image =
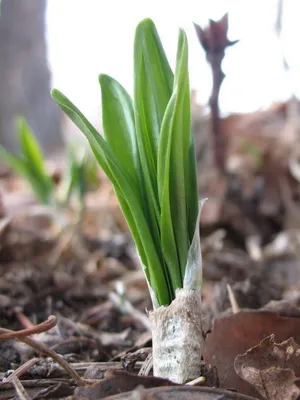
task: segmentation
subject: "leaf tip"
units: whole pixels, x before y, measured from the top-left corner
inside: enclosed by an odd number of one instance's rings
[[[58,89],[54,88],[53,87],[50,91],[50,94],[52,98],[53,98],[56,102],[59,96],[60,92]]]
[[[20,116],[17,116],[15,120],[16,126],[19,131],[24,127],[27,125],[26,122],[25,118],[19,115]]]
[[[142,27],[140,26],[145,27],[149,27],[154,26],[154,23],[152,19],[150,18],[145,18],[143,19],[138,23],[137,28]]]
[[[136,35],[140,35],[146,31],[156,31],[156,27],[152,19],[150,18],[146,18],[142,20],[141,20],[137,26],[136,29]]]
[[[100,73],[98,76],[98,80],[100,84],[104,82],[105,82],[105,81],[107,78],[109,76],[103,73]]]

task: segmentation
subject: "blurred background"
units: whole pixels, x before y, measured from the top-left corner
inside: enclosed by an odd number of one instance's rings
[[[99,89],[97,85],[97,76],[99,72],[109,73],[122,83],[129,92],[132,87],[132,51],[135,26],[142,18],[151,17],[156,23],[167,52],[174,65],[178,27],[185,28],[189,39],[191,86],[198,91],[197,99],[202,105],[207,103],[211,88],[211,73],[205,61],[204,52],[199,45],[192,22],[205,26],[210,18],[215,20],[220,19],[227,11],[229,15],[229,39],[241,39],[234,48],[228,50],[223,68],[227,78],[221,93],[221,107],[224,112],[248,112],[268,105],[273,101],[285,99],[290,93],[289,83],[282,67],[282,49],[289,62],[294,79],[294,89],[300,93],[299,72],[300,57],[294,50],[295,39],[300,33],[300,27],[296,20],[300,10],[300,3],[296,0],[287,0],[284,5],[281,42],[279,43],[275,27],[278,9],[278,0],[254,1],[224,0],[188,0],[183,3],[168,1],[111,1],[104,5],[96,0],[89,0],[83,4],[79,1],[65,0],[58,3],[50,0],[47,6],[47,32],[49,60],[53,75],[53,84],[69,95],[85,111],[92,115],[99,102]]]
[[[299,131],[300,57],[297,46],[300,29],[298,19],[300,4],[298,0],[210,0],[187,0],[183,3],[154,0],[150,2],[121,1],[77,0],[1,0],[0,19],[0,146],[14,154],[22,153],[15,119],[20,116],[24,118],[51,166],[47,165],[56,180],[61,179],[70,142],[85,144],[85,139],[70,120],[60,111],[50,96],[50,91],[54,86],[68,96],[101,132],[101,100],[98,73],[106,73],[114,77],[132,94],[133,82],[133,44],[135,27],[142,18],[151,17],[155,22],[171,64],[175,64],[178,29],[183,27],[188,35],[192,109],[192,121],[199,175],[199,190],[202,197],[207,196],[211,199],[203,214],[202,223],[211,226],[223,219],[226,201],[236,195],[243,206],[240,213],[245,214],[244,203],[250,202],[259,216],[277,218],[282,208],[288,208],[280,196],[279,176],[292,177],[297,183],[300,179],[300,135]],[[16,171],[19,167],[12,164],[2,151],[0,155],[0,166],[6,168],[8,164]],[[5,204],[11,204],[11,199],[7,200],[7,190],[2,190]],[[298,186],[292,181],[292,190],[298,191]],[[287,223],[280,221],[280,228]],[[268,239],[274,230],[272,225]],[[298,202],[298,193],[294,193]]]
[[[283,101],[300,92],[300,57],[296,48],[300,30],[297,17],[300,11],[300,3],[296,0],[285,0],[283,8],[278,0],[253,1],[225,0],[188,0],[183,3],[165,1],[138,2],[131,0],[125,2],[113,0],[105,3],[97,0],[62,0],[58,2],[51,0],[1,0],[0,39],[0,85],[1,89],[0,112],[1,144],[14,148],[15,142],[13,116],[21,114],[26,118],[45,149],[51,153],[60,147],[61,135],[66,139],[72,130],[70,126],[62,131],[62,118],[49,95],[50,87],[60,88],[94,123],[100,123],[100,95],[97,77],[100,72],[108,73],[121,82],[130,93],[132,86],[132,51],[135,26],[143,17],[151,17],[156,23],[170,60],[174,64],[178,27],[186,29],[189,41],[191,86],[196,92],[195,101],[205,108],[210,96],[212,84],[211,72],[205,58],[205,53],[198,41],[193,22],[203,27],[208,24],[208,19],[219,20],[227,11],[229,16],[228,36],[230,40],[240,40],[236,45],[227,49],[222,68],[226,76],[220,92],[220,109],[223,116],[233,112],[244,113],[268,107],[274,102]],[[279,7],[282,7],[280,38],[276,29]],[[283,56],[289,65],[288,72],[283,64]]]

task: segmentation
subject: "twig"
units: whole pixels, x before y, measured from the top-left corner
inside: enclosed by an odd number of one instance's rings
[[[31,400],[30,397],[24,388],[22,384],[17,376],[14,376],[11,382],[12,382],[13,385],[19,398],[19,399],[24,400]]]
[[[36,357],[36,358],[31,359],[26,362],[16,369],[8,378],[4,378],[3,381],[4,382],[11,382],[15,376],[19,378],[25,373],[30,370],[30,368],[34,366],[39,360],[40,359]]]
[[[225,75],[222,70],[221,66],[225,53],[226,48],[233,45],[239,41],[231,41],[227,38],[228,24],[228,14],[225,14],[220,20],[214,21],[210,20],[208,28],[202,29],[199,25],[194,24],[199,41],[205,52],[207,61],[211,66],[213,82],[211,95],[209,101],[211,112],[211,126],[214,150],[215,163],[220,172],[225,172],[226,141],[221,132],[220,120],[219,99],[220,88],[225,77]]]
[[[8,338],[14,338],[18,340],[35,349],[39,353],[43,355],[47,355],[57,362],[62,368],[64,368],[71,377],[76,382],[78,386],[84,386],[88,383],[79,376],[77,372],[62,358],[53,350],[46,345],[35,340],[27,337],[23,337],[24,331],[16,332],[4,328],[0,328],[0,333],[3,339],[4,334],[9,334]],[[19,335],[20,332],[22,332],[22,335]],[[27,331],[31,331],[32,335],[32,329]]]
[[[29,336],[35,334],[41,333],[49,330],[54,327],[57,323],[57,319],[55,315],[50,315],[47,320],[37,325],[30,328],[18,331],[14,331],[5,329],[4,328],[0,328],[0,340],[15,339],[16,339]]]
[[[219,97],[220,89],[223,81],[225,77],[225,75],[221,69],[222,57],[218,54],[213,54],[210,59],[211,69],[212,67],[213,81],[212,93],[209,102],[211,113],[211,121],[213,140],[214,141],[215,159],[216,166],[223,172],[225,168],[225,141],[221,131],[220,122]]]
[[[30,329],[35,327],[35,326],[30,320],[27,316],[26,317],[22,311],[21,307],[14,307],[13,311],[14,311],[17,318],[20,323],[24,329]]]
[[[38,342],[33,339],[25,338],[21,338],[23,339],[19,339],[19,340],[32,347],[38,352],[42,354],[46,355],[50,357],[57,362],[60,366],[66,370],[72,379],[76,382],[78,386],[85,386],[86,384],[85,380],[80,377],[75,370],[71,367],[69,363],[67,362],[62,358],[53,350],[46,345]]]
[[[195,386],[195,385],[204,384],[206,379],[205,380],[205,376],[199,376],[199,377],[193,380],[186,383],[186,385]]]
[[[143,363],[141,368],[138,374],[138,375],[143,376],[148,376],[150,372],[153,367],[153,361],[152,350],[148,355],[146,359]]]
[[[232,308],[233,314],[238,314],[236,313],[240,312],[240,308],[237,302],[236,298],[230,285],[228,284],[226,285],[229,298],[230,303]]]

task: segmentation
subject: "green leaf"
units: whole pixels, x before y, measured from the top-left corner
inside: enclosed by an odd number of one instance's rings
[[[18,173],[24,176],[28,175],[27,174],[27,170],[26,163],[22,160],[15,156],[9,152],[2,146],[0,144],[0,157],[4,159],[7,164],[14,170]]]
[[[37,198],[44,204],[50,204],[53,200],[54,185],[46,170],[45,166],[44,157],[38,144],[33,134],[25,120],[20,117],[17,121],[18,132],[21,150],[21,156],[19,157],[13,155],[8,152],[1,146],[0,153],[1,155],[10,166],[14,170],[25,178],[31,186]]]
[[[184,176],[186,199],[189,243],[190,245],[193,239],[199,211],[198,186],[196,160],[194,144],[194,138],[191,129],[190,91],[188,73],[188,47],[186,35],[184,31],[180,30],[178,43],[176,69],[174,84],[174,88],[180,85],[185,79],[185,92],[184,96],[182,114],[184,131],[183,132],[183,152],[185,157],[187,151],[187,159],[184,160]]]
[[[23,118],[18,118],[17,121],[18,132],[20,144],[21,149],[23,157],[28,161],[30,161],[30,167],[38,174],[42,176],[46,176],[46,170],[44,160],[45,160],[39,145],[27,123]]]
[[[171,147],[172,143],[171,139],[170,128],[173,124],[174,118],[174,113],[177,97],[176,93],[174,93],[167,108],[162,125],[160,146],[161,152],[159,153],[158,164],[158,180],[160,191],[161,215],[160,223],[161,233],[161,246],[165,262],[166,262],[174,293],[176,288],[182,287],[182,278],[177,246],[174,229],[171,201],[176,201],[176,199],[171,199],[172,195],[170,185],[170,169]]]
[[[165,110],[172,94],[173,74],[170,67],[163,48],[154,23],[149,19],[144,19],[137,27],[135,36],[134,51],[134,106],[136,130],[137,139],[140,156],[144,185],[149,222],[154,236],[157,243],[159,242],[159,229],[160,209],[157,186],[157,153],[160,130]]]
[[[144,204],[144,209],[147,217],[148,223],[165,275],[171,295],[174,296],[174,294],[169,275],[162,252],[160,232],[160,216],[161,212],[158,194],[157,181],[157,160],[158,144],[161,126],[164,114],[172,93],[173,79],[173,73],[170,67],[157,31],[153,22],[149,19],[144,19],[137,27],[135,36],[134,51],[134,107],[136,134],[141,164],[142,184]]]
[[[0,146],[0,157],[3,158],[8,165],[19,174],[24,177],[31,186],[34,193],[41,203],[46,204],[50,204],[49,192],[45,188],[43,182],[40,181],[38,176],[36,176],[32,170],[28,166],[27,161],[17,157],[9,153],[4,147]]]
[[[78,179],[78,174],[77,161],[75,151],[75,146],[71,144],[68,148],[67,155],[67,160],[64,175],[62,180],[62,184],[60,186],[60,200],[63,204],[67,205],[70,200],[72,194],[77,185]]]
[[[34,190],[41,201],[48,204],[53,200],[54,185],[51,179],[46,170],[45,164],[45,160],[44,156],[34,135],[27,123],[23,118],[18,118],[17,121],[18,132],[21,150],[23,159],[24,167],[26,166],[27,172],[27,178],[30,174],[31,178],[30,179],[32,184],[35,188]]]
[[[161,215],[161,238],[164,257],[166,258],[170,273],[173,277],[172,281],[174,288],[182,287],[182,280],[184,275],[188,250],[190,245],[188,207],[187,198],[191,197],[193,188],[188,186],[189,173],[191,169],[189,162],[189,151],[191,140],[190,102],[189,95],[188,66],[188,57],[187,40],[184,32],[181,30],[179,34],[176,69],[175,73],[173,97],[168,106],[162,126],[159,145],[158,166],[158,187],[162,210]],[[191,193],[187,193],[188,188]]]
[[[51,93],[56,102],[86,136],[99,163],[113,184],[117,196],[136,243],[140,255],[145,266],[145,273],[150,284],[154,289],[160,304],[168,304],[170,300],[170,296],[163,269],[154,244],[142,207],[139,196],[130,176],[124,171],[118,161],[105,141],[97,131],[71,101],[65,97],[62,93],[54,88]]]
[[[147,152],[148,158],[148,166],[151,167],[151,172],[156,171],[158,142],[159,138],[160,129],[164,114],[172,93],[173,81],[173,73],[170,67],[157,31],[153,21],[149,19],[144,19],[137,27],[135,36],[134,51],[134,90],[135,112],[137,134],[140,140],[140,144]]]
[[[138,183],[138,178],[137,174],[140,168],[140,164],[137,146],[134,121],[134,116],[132,100],[124,88],[114,79],[107,75],[101,74],[99,77],[99,82],[101,87],[102,103],[102,119],[104,134],[106,141],[122,166],[131,176],[137,185]]]
[[[74,123],[82,132],[87,138],[89,142],[96,140],[100,145],[98,149],[99,153],[97,159],[105,173],[114,185],[116,183],[113,176],[108,163],[106,156],[105,150],[107,149],[107,145],[104,140],[99,133],[94,127],[85,117],[74,105],[71,101],[58,90],[56,89],[52,89],[51,94],[53,98],[61,109],[66,113]],[[97,138],[98,140],[94,139]]]
[[[194,137],[191,131],[191,140],[188,153],[188,163],[186,171],[186,198],[187,210],[188,224],[189,242],[191,243],[193,239],[195,230],[197,225],[197,219],[199,212],[198,184],[197,173],[197,168],[195,152],[194,143]]]
[[[70,200],[72,194],[76,193],[81,203],[83,202],[84,196],[87,191],[91,191],[98,187],[98,164],[88,148],[80,143],[73,143],[68,146],[67,153],[67,160],[65,170],[60,188],[59,198],[62,203],[66,205]]]

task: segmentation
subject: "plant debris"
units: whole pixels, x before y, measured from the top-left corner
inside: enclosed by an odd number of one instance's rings
[[[300,394],[300,383],[299,379],[300,373],[300,346],[296,343],[292,337],[278,344],[274,343],[274,334],[260,341],[260,344],[250,349],[245,354],[236,356],[234,365],[235,371],[244,379],[255,387],[263,397],[269,400],[279,400],[283,399],[290,400],[296,400]]]

